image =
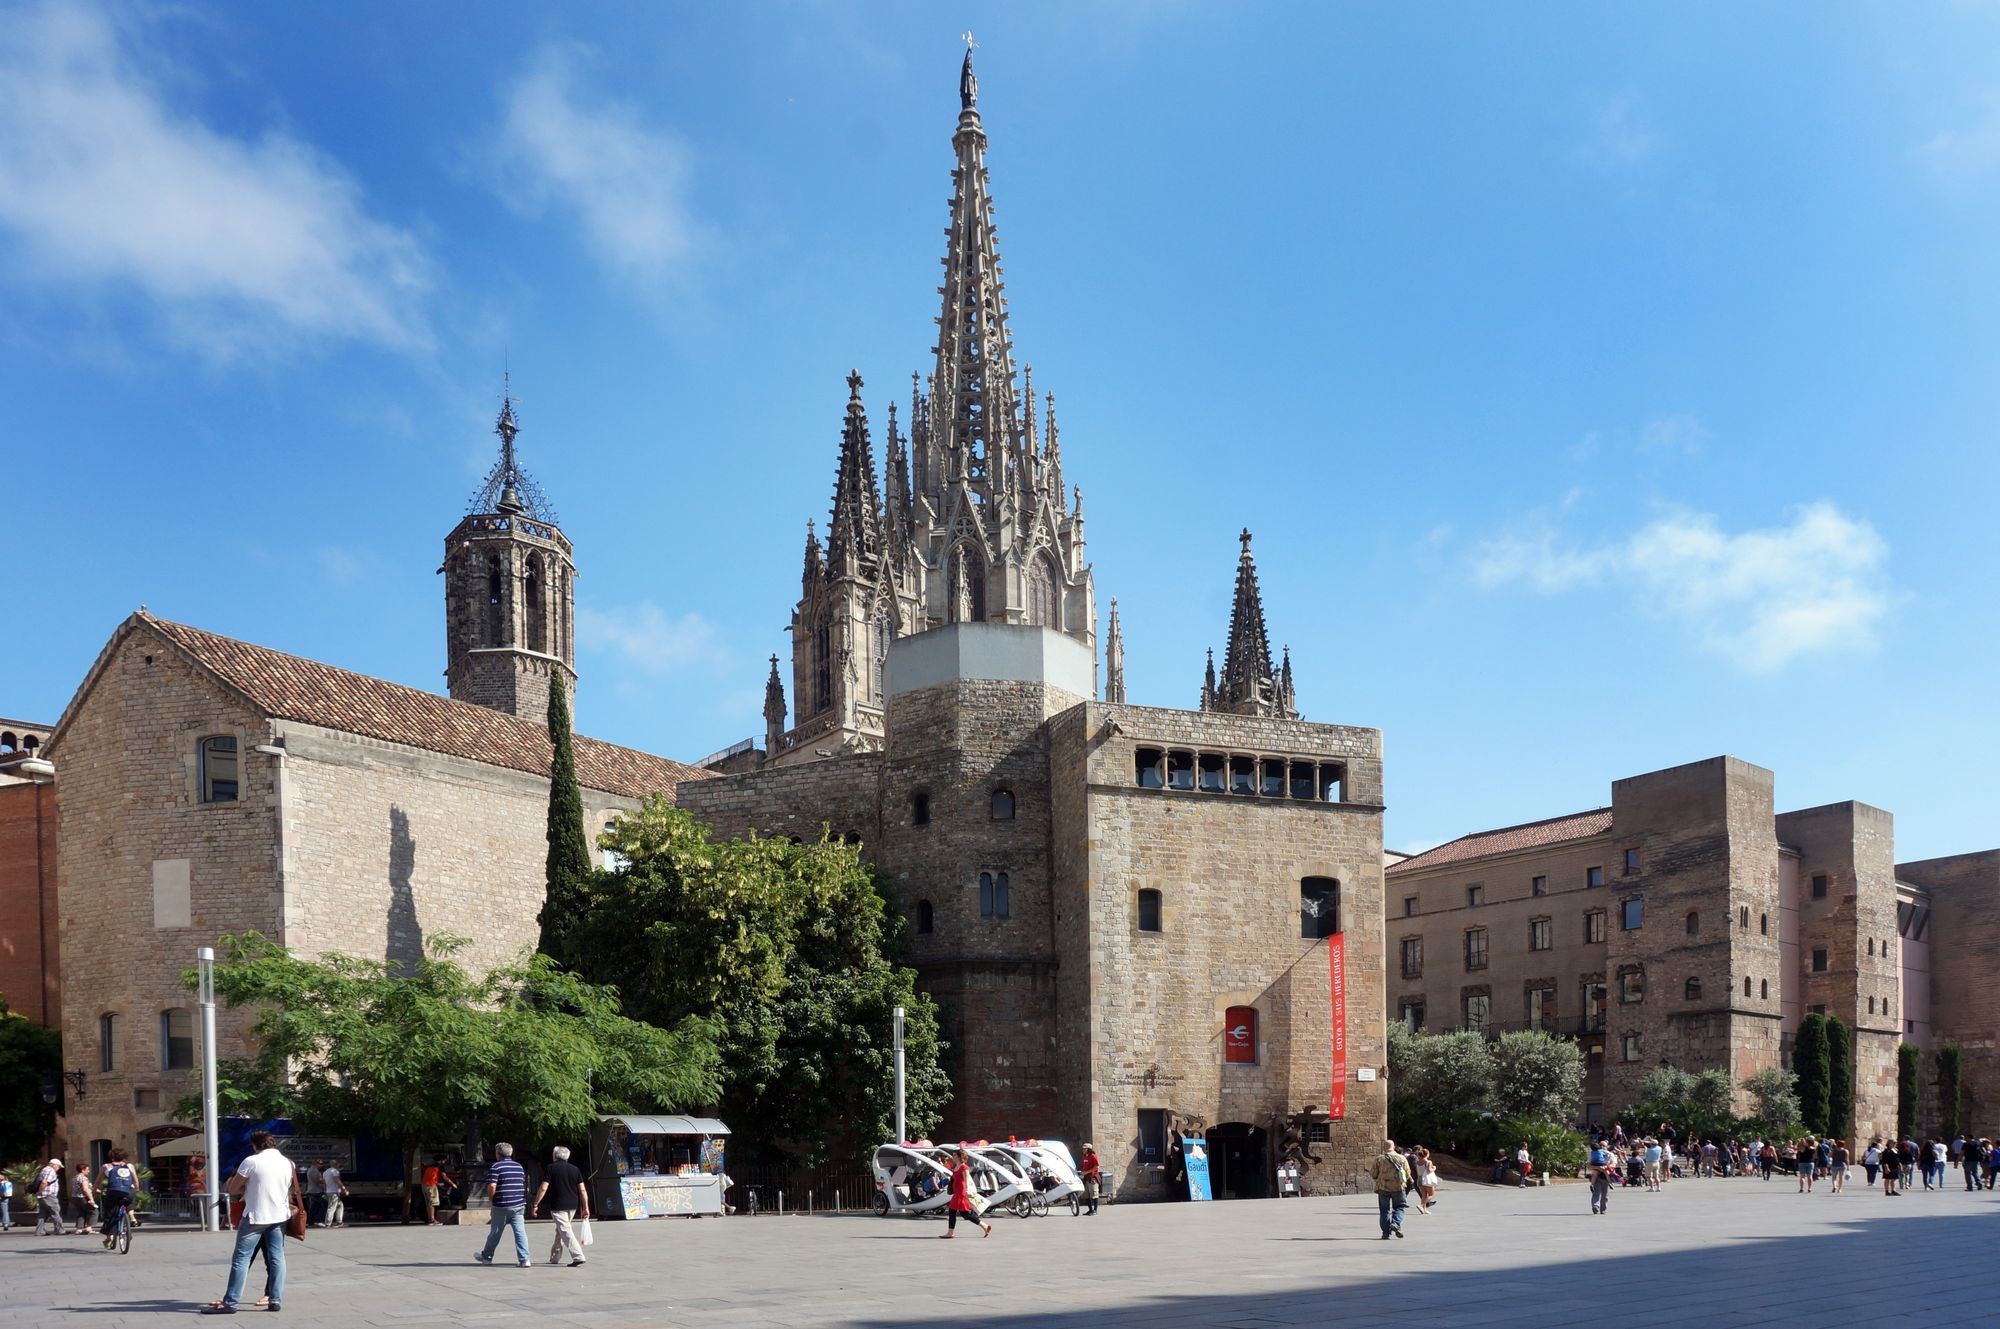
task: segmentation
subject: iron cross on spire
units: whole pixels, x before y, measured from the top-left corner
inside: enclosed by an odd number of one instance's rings
[[[967,30],[961,34],[961,39],[965,42],[969,52],[978,45],[971,30]]]

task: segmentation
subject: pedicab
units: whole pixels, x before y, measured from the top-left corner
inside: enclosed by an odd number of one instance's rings
[[[1059,1141],[1031,1139],[1025,1141],[1015,1140],[993,1147],[1009,1155],[1029,1180],[1030,1189],[1014,1199],[1013,1210],[1018,1216],[1046,1215],[1052,1206],[1066,1205],[1073,1216],[1081,1214],[1083,1184],[1068,1146]]]
[[[899,1213],[924,1214],[943,1211],[949,1200],[950,1192],[951,1166],[944,1158],[945,1151],[926,1142],[913,1144],[885,1144],[876,1149],[872,1157],[872,1169],[878,1192],[872,1206],[878,1216]]]

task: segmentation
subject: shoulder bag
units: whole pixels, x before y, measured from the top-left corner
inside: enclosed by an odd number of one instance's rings
[[[307,1212],[294,1174],[291,1186],[290,1199],[291,1205],[284,1227],[286,1236],[303,1242],[306,1238],[307,1224]]]

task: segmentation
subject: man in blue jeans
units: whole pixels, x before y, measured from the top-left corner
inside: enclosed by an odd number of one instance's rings
[[[1406,1206],[1406,1193],[1410,1177],[1407,1163],[1397,1149],[1393,1140],[1385,1140],[1384,1153],[1374,1161],[1373,1175],[1380,1213],[1381,1239],[1388,1240],[1391,1236],[1403,1238],[1402,1221]]]
[[[504,1228],[512,1227],[519,1267],[526,1268],[531,1266],[524,1217],[527,1200],[527,1181],[525,1170],[513,1158],[513,1146],[503,1142],[495,1145],[496,1160],[489,1170],[487,1188],[490,1201],[489,1234],[483,1250],[474,1254],[477,1262],[490,1265]]]
[[[235,1314],[251,1260],[261,1246],[267,1266],[267,1294],[270,1311],[280,1310],[285,1286],[285,1229],[296,1190],[296,1172],[290,1160],[276,1148],[275,1138],[269,1131],[254,1131],[249,1139],[252,1151],[226,1185],[227,1195],[244,1198],[244,1210],[234,1246],[227,1289],[221,1300],[201,1308],[204,1314]]]

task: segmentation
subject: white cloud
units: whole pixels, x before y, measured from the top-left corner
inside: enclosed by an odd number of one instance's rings
[[[1711,514],[1671,513],[1643,527],[1625,542],[1590,546],[1565,541],[1545,522],[1481,545],[1472,565],[1476,581],[1487,588],[1521,583],[1542,594],[1558,594],[1589,586],[1615,589],[1692,630],[1699,645],[1750,673],[1769,674],[1810,653],[1872,648],[1876,629],[1894,604],[1884,571],[1889,547],[1868,522],[1847,517],[1828,501],[1795,509],[1788,524],[1731,534]]]
[[[1954,185],[1970,184],[2000,169],[2000,96],[1986,99],[1974,117],[1960,127],[1942,130],[1915,148],[1915,156],[1943,182]]]
[[[695,664],[716,659],[718,652],[717,632],[713,624],[695,612],[672,619],[651,602],[604,611],[582,606],[575,611],[580,645],[614,655],[625,667],[650,676],[665,676]]]
[[[1638,444],[1640,451],[1650,453],[1669,453],[1693,456],[1701,454],[1714,435],[1697,417],[1687,413],[1678,413],[1649,420],[1641,429]]]
[[[1666,140],[1643,108],[1642,100],[1636,91],[1628,90],[1611,97],[1599,99],[1593,104],[1585,137],[1574,153],[1579,162],[1605,172],[1623,172],[1637,167],[1658,156]]]
[[[643,125],[633,107],[612,100],[588,100],[588,89],[579,89],[575,69],[583,48],[564,46],[543,50],[524,77],[511,83],[505,102],[501,139],[503,196],[510,205],[531,213],[549,205],[574,213],[599,261],[617,274],[655,281],[674,275],[692,256],[701,236],[685,205],[690,153],[678,137]]]
[[[54,5],[15,12],[0,28],[0,230],[18,244],[20,273],[43,282],[137,291],[154,303],[176,336],[220,357],[265,347],[279,334],[348,338],[399,347],[423,346],[429,339],[419,302],[429,280],[429,263],[412,236],[369,215],[359,189],[340,167],[295,138],[274,129],[251,141],[220,133],[173,106],[139,68],[146,56],[102,12],[85,5]]]

